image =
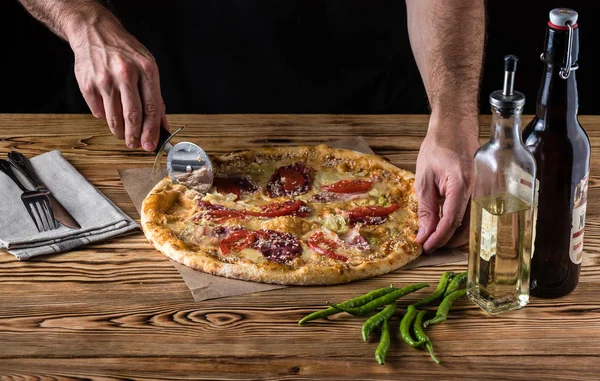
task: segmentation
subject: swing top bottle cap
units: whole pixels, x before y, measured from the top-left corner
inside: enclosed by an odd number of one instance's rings
[[[572,26],[576,26],[578,18],[578,13],[574,10],[567,8],[557,8],[549,11],[550,26],[561,27],[566,27],[568,23]]]
[[[504,57],[505,64],[504,66],[505,70],[504,83],[503,89],[492,92],[489,98],[490,104],[495,107],[501,109],[514,109],[522,107],[525,103],[525,96],[520,92],[514,90],[514,78],[516,71],[518,59],[515,55],[508,55]]]

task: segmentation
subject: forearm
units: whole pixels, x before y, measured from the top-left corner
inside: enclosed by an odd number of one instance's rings
[[[478,101],[485,37],[485,9],[483,0],[407,0],[408,28],[412,50],[428,96],[432,117],[440,120],[472,120],[478,116]],[[465,123],[470,130],[476,129],[472,123]],[[432,123],[432,127],[443,126],[438,123]]]
[[[118,22],[115,16],[97,0],[19,0],[20,2],[31,15],[44,24],[56,34],[67,41],[72,44],[82,27],[96,24],[108,18],[111,22]]]

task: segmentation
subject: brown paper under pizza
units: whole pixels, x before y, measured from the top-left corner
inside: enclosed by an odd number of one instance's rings
[[[220,298],[224,297],[247,294],[285,288],[286,286],[253,282],[231,279],[215,276],[194,270],[177,262],[170,260],[180,274],[190,290],[195,301]],[[166,176],[166,170],[156,174],[152,174],[152,168],[136,168],[118,171],[125,188],[138,212],[140,211],[142,203],[146,196],[159,181]],[[441,249],[430,255],[422,255],[414,261],[401,268],[404,270],[417,267],[438,265],[462,261],[466,261],[466,253],[455,249]],[[374,153],[362,137],[353,137],[327,143],[330,147],[349,149],[364,153]]]

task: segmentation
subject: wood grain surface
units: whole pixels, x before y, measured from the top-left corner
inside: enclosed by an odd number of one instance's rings
[[[525,309],[490,317],[465,299],[458,302],[445,323],[428,329],[441,365],[434,364],[426,352],[412,349],[400,342],[396,334],[402,309],[391,322],[392,341],[386,364],[382,367],[373,360],[378,335],[363,343],[360,332],[363,319],[342,314],[302,326],[295,324],[303,315],[325,306],[325,301],[340,301],[391,283],[400,286],[415,282],[435,283],[443,270],[464,271],[464,265],[448,265],[400,271],[373,279],[331,287],[296,287],[236,297],[196,302],[170,262],[150,246],[141,232],[69,252],[18,262],[12,255],[0,251],[0,379],[31,380],[201,379],[220,380],[397,380],[401,379],[538,380],[600,380],[600,196],[598,170],[600,155],[600,117],[584,116],[580,118],[592,141],[592,160],[582,276],[578,288],[569,296],[552,300],[533,299]],[[211,154],[267,145],[315,144],[351,136],[362,135],[376,152],[389,158],[394,164],[412,171],[428,122],[427,116],[255,115],[169,115],[171,126],[188,125],[176,139],[195,141]],[[152,166],[153,155],[127,149],[123,142],[114,139],[103,122],[84,115],[0,115],[0,158],[14,148],[29,156],[57,149],[88,179],[130,216],[139,218],[118,177],[117,169]],[[481,117],[482,140],[489,134],[489,117]],[[425,290],[405,298],[404,305],[430,292]]]

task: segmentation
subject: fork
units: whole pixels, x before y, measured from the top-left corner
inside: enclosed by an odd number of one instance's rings
[[[57,228],[52,209],[48,197],[48,191],[40,190],[28,190],[21,182],[14,173],[10,164],[7,160],[0,159],[0,171],[4,172],[23,192],[21,196],[21,199],[25,207],[36,226],[38,232],[52,230]]]

